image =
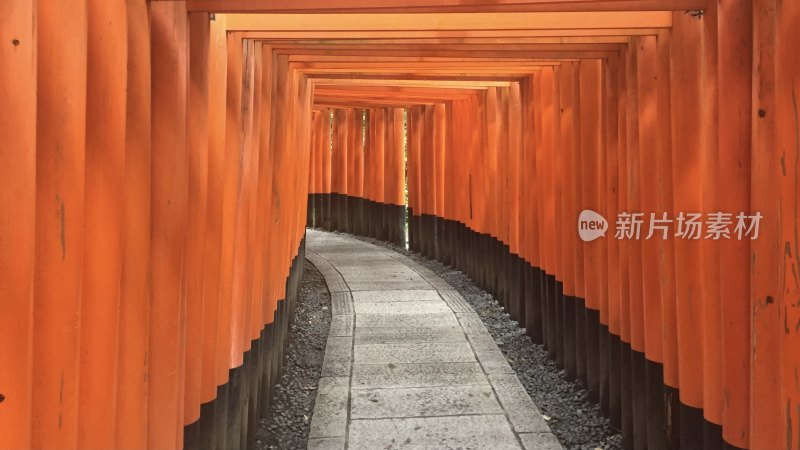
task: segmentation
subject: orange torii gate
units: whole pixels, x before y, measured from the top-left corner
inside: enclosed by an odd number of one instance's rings
[[[0,367],[0,417],[0,448],[246,446],[270,400],[302,267],[304,226],[313,212],[313,225],[403,242],[407,185],[411,249],[462,269],[495,297],[572,377],[580,379],[632,448],[732,447],[800,449],[800,356],[797,221],[797,107],[800,7],[794,2],[683,0],[514,0],[453,2],[440,0],[313,0],[63,1],[7,0],[0,7],[0,137],[1,206],[12,213],[0,218]],[[614,223],[619,212],[664,213],[761,213],[760,234],[756,240],[614,239],[581,242],[574,228],[581,210],[592,209]]]

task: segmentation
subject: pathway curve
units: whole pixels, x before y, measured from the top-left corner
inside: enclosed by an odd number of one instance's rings
[[[310,432],[308,449],[562,449],[558,442],[478,316],[460,294],[434,273],[401,254],[342,235],[308,230],[306,256],[325,277],[332,298],[332,319]]]

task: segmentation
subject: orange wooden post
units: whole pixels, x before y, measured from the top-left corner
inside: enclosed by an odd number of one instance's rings
[[[85,182],[85,229],[81,309],[81,327],[80,384],[78,412],[78,447],[96,446],[113,448],[115,441],[117,372],[119,289],[122,261],[122,246],[121,237],[124,194],[127,68],[127,11],[122,1],[90,2],[88,10],[88,75],[86,155]]]
[[[563,214],[559,216],[564,225],[570,227],[577,223],[581,208],[579,179],[581,168],[578,157],[580,112],[576,89],[576,76],[577,64],[565,63],[555,69],[543,68],[540,75],[541,99],[545,95],[557,97],[558,114],[552,111],[552,106],[546,108],[541,106],[541,147],[546,142],[557,138],[562,156],[558,159],[561,163],[560,180]],[[583,314],[583,282],[578,282],[578,267],[582,273],[583,262],[577,257],[582,245],[574,233],[562,233],[561,273],[557,275],[557,282],[561,280],[561,290],[563,297],[561,321],[553,321],[552,314],[548,325],[548,346],[552,347],[551,354],[555,353],[556,333],[560,331],[563,349],[562,361],[568,377],[575,378],[579,376],[579,356],[585,353],[577,346],[585,344],[578,340],[578,314]],[[540,202],[544,202],[547,187],[546,180],[548,168],[544,166],[545,160],[539,160],[536,165],[541,181],[539,185]],[[542,251],[546,250],[547,210],[543,207],[539,210],[541,231]],[[551,267],[555,262],[550,260],[548,254],[542,254],[543,269],[550,275],[554,275]],[[556,90],[552,94],[545,90],[552,77]],[[548,309],[553,307],[550,298],[554,295],[548,289],[546,300]],[[545,128],[547,121],[553,124]],[[544,120],[546,114],[548,119]]]
[[[253,249],[251,243],[251,204],[253,193],[254,168],[258,166],[255,157],[254,141],[258,142],[258,137],[254,136],[255,98],[258,82],[256,75],[256,54],[258,53],[252,40],[247,39],[243,41],[244,59],[241,115],[239,116],[241,133],[238,148],[240,168],[237,191],[236,235],[234,253],[233,286],[231,292],[232,309],[231,326],[232,339],[230,352],[231,368],[239,368],[244,362],[242,354],[250,348],[249,331],[250,304],[247,297],[247,284],[248,262]]]
[[[620,264],[619,243],[611,231],[611,221],[617,216],[619,199],[619,185],[618,156],[620,144],[620,121],[619,106],[620,86],[619,81],[620,57],[610,59],[605,65],[605,88],[606,92],[604,108],[606,131],[606,169],[605,216],[609,223],[609,230],[606,235],[607,255],[608,266],[607,271],[607,330],[609,334],[608,352],[599,356],[608,359],[609,373],[609,393],[607,410],[612,426],[621,429],[621,375],[619,360],[621,329],[621,307]]]
[[[444,114],[443,119],[445,122],[444,132],[441,137],[441,143],[443,152],[444,188],[442,191],[442,218],[447,221],[444,225],[450,240],[447,245],[447,251],[449,259],[449,263],[454,266],[458,265],[457,252],[457,242],[454,225],[457,220],[457,202],[458,190],[463,188],[457,183],[456,158],[454,147],[456,142],[455,133],[457,129],[454,117],[457,106],[455,101],[449,103],[443,112]]]
[[[700,70],[701,56],[697,43],[701,37],[700,23],[695,19],[682,13],[675,13],[671,53],[672,154],[673,172],[674,210],[678,213],[688,214],[702,211],[702,192],[697,190],[697,184],[702,178],[700,155],[701,143],[700,99],[702,99]],[[694,240],[675,238],[676,295],[678,318],[678,359],[681,408],[680,418],[681,441],[701,446],[701,438],[697,433],[702,421],[701,410],[703,403],[703,346],[697,344],[703,340],[703,305],[701,267],[701,243]]]
[[[335,127],[336,139],[334,147],[334,162],[332,175],[334,182],[334,186],[336,211],[335,216],[335,229],[342,231],[347,230],[347,208],[346,197],[348,189],[348,133],[349,133],[347,116],[348,110],[338,108],[335,112]]]
[[[539,112],[538,126],[541,137],[536,163],[539,180],[538,188],[541,207],[539,212],[540,222],[540,234],[542,269],[546,275],[546,281],[543,292],[548,323],[548,336],[547,343],[548,349],[559,365],[564,366],[567,355],[566,347],[569,343],[564,324],[566,320],[563,294],[559,296],[559,291],[565,292],[565,287],[560,286],[556,255],[556,246],[555,242],[559,235],[556,224],[555,187],[560,180],[556,180],[553,170],[558,160],[555,155],[559,148],[570,149],[563,143],[560,131],[564,125],[563,117],[556,116],[560,109],[556,109],[559,104],[565,109],[570,107],[564,102],[564,97],[560,91],[563,80],[556,80],[555,70],[551,67],[543,67],[540,73],[538,86]],[[567,85],[570,89],[576,87],[577,79],[571,78]]]
[[[419,252],[419,223],[421,202],[420,200],[422,189],[420,182],[420,163],[422,139],[424,125],[421,119],[424,115],[422,111],[423,106],[416,106],[408,110],[408,197],[409,231],[409,244],[412,251]]]
[[[666,214],[668,218],[676,218],[673,206],[672,169],[672,150],[670,84],[670,51],[671,33],[665,29],[657,35],[657,116],[658,121],[657,134],[657,165],[660,182],[658,186],[658,213]],[[661,304],[662,358],[664,383],[673,388],[678,387],[677,314],[675,300],[675,281],[674,240],[671,236],[669,239],[658,239],[657,251],[659,262],[658,266]]]
[[[781,238],[781,195],[776,195],[776,191],[783,193],[780,188],[781,182],[775,178],[791,160],[782,159],[776,127],[779,116],[777,84],[779,59],[775,53],[778,43],[777,1],[772,0],[753,2],[754,38],[752,132],[750,214],[760,213],[763,217],[759,227],[759,238],[750,241],[750,254],[751,332],[749,354],[750,358],[750,448],[785,448],[794,444],[786,437],[790,426],[787,414],[792,413],[791,404],[785,402],[782,391],[782,363],[784,332],[787,323],[783,303],[784,290],[781,276],[786,244]]]
[[[541,344],[543,340],[543,327],[541,301],[542,297],[541,270],[541,255],[539,249],[539,232],[538,205],[540,201],[537,189],[538,176],[536,163],[537,147],[536,142],[537,138],[535,122],[538,115],[537,108],[534,75],[525,78],[523,86],[523,145],[525,154],[523,168],[526,175],[523,179],[524,208],[527,212],[528,221],[524,229],[528,238],[527,253],[527,261],[531,267],[526,282],[526,329],[534,342]],[[487,177],[487,185],[491,183],[491,172]],[[487,171],[490,166],[486,164]],[[486,223],[489,228],[491,223]]]
[[[201,402],[209,402],[216,397],[218,384],[224,383],[227,377],[227,366],[224,373],[218,351],[219,341],[225,329],[220,327],[219,315],[222,308],[220,296],[221,286],[221,260],[223,232],[223,215],[225,164],[226,109],[227,95],[227,37],[224,20],[220,15],[210,26],[208,120],[208,163],[206,233],[204,256],[205,262],[204,267],[203,316],[204,326]]]
[[[520,184],[522,179],[521,164],[523,139],[522,134],[522,103],[519,83],[513,83],[509,89],[509,120],[508,124],[509,136],[510,165],[508,169],[510,176],[509,250],[511,254],[510,273],[511,290],[510,295],[511,315],[524,326],[524,305],[520,297],[522,276],[520,264],[520,256],[522,252],[521,241],[521,234],[524,230],[520,228],[521,207],[520,200],[521,188]],[[475,151],[481,151],[477,147]],[[475,129],[480,130],[476,125]]]
[[[703,333],[703,398],[704,438],[706,446],[721,444],[721,430],[724,396],[723,390],[722,315],[720,292],[720,245],[712,239],[705,238],[710,230],[704,226],[702,249],[702,287],[704,324]],[[713,3],[704,11],[702,33],[702,70],[701,139],[703,180],[702,185],[702,197],[704,218],[710,223],[713,216],[709,215],[720,212],[718,198],[725,193],[719,190],[719,174],[718,123],[718,96],[723,94],[718,92],[717,66],[718,62],[717,15],[717,3]]]
[[[33,336],[32,401],[31,447],[39,448],[74,448],[77,444],[78,415],[80,311],[80,290],[84,229],[84,169],[86,118],[87,36],[87,6],[85,1],[77,0],[54,5],[38,2],[36,14],[37,101],[36,218],[36,248],[33,317],[35,327]]]
[[[448,191],[450,184],[451,173],[449,168],[453,154],[452,142],[453,130],[451,126],[452,104],[437,103],[433,108],[433,120],[434,162],[435,198],[435,207],[431,204],[431,214],[442,219],[447,219],[448,207],[446,202],[450,200],[450,191]],[[436,246],[437,258],[442,255],[445,263],[452,262],[452,247],[440,242]],[[436,226],[437,242],[440,236],[444,236],[444,222],[439,220]],[[444,246],[448,250],[443,250]]]
[[[147,446],[147,411],[148,399],[146,379],[148,375],[147,360],[148,349],[150,290],[150,246],[143,243],[150,243],[151,161],[151,83],[150,28],[146,2],[131,0],[126,2],[128,22],[127,102],[126,107],[125,195],[122,233],[123,253],[120,293],[116,428],[115,448],[142,448]]]
[[[436,191],[437,187],[436,170],[436,156],[434,115],[435,107],[431,105],[421,106],[420,117],[420,140],[419,185],[420,243],[420,252],[429,257],[435,255],[435,238],[436,224],[435,220],[436,210]]]
[[[317,172],[316,165],[318,161],[317,154],[317,144],[319,132],[318,127],[319,118],[321,115],[321,111],[315,109],[312,114],[312,129],[311,127],[312,138],[310,144],[310,148],[311,156],[308,169],[310,174],[308,186],[309,195],[307,208],[308,212],[307,223],[307,227],[313,227],[314,223],[314,212],[318,188],[316,184],[317,180],[316,174]]]
[[[187,246],[187,295],[186,374],[184,406],[186,425],[195,422],[200,418],[203,337],[205,333],[203,316],[204,308],[204,256],[208,194],[209,104],[209,65],[210,23],[208,14],[200,13],[190,13],[189,18],[190,51],[189,58],[190,63],[187,109],[187,151],[189,155],[189,205],[188,238],[191,244]]]
[[[797,205],[800,194],[800,98],[800,52],[797,47],[800,18],[800,8],[797,3],[779,3],[777,18],[778,38],[776,72],[776,135],[778,144],[774,149],[786,149],[785,167],[793,167],[781,179],[781,239],[784,243],[782,274],[784,282],[783,305],[785,312],[784,323],[794,324],[794,328],[784,329],[781,345],[781,349],[784,404],[787,411],[784,434],[793,437],[795,441],[786,445],[794,450],[800,450],[800,387],[797,376],[800,371],[800,308],[800,245],[798,233],[800,217]],[[786,247],[794,249],[790,252],[786,251]]]
[[[664,439],[668,446],[676,446],[679,440],[678,425],[679,419],[678,378],[678,319],[676,306],[674,237],[658,240],[659,279],[661,300],[662,360],[663,381],[664,385],[663,396],[666,422]],[[671,30],[661,30],[657,37],[657,75],[658,131],[657,158],[658,174],[660,181],[658,185],[658,202],[659,212],[673,219],[677,216],[673,206],[672,161],[671,102],[670,60]]]
[[[632,419],[633,428],[629,436],[635,447],[647,446],[647,434],[646,398],[644,388],[644,377],[645,329],[646,325],[644,309],[642,269],[643,259],[641,234],[638,239],[634,231],[633,237],[625,237],[628,257],[631,346],[629,365],[631,381],[628,387],[632,395]],[[639,102],[639,51],[636,37],[631,39],[627,48],[626,70],[627,74],[627,147],[626,151],[627,173],[627,213],[634,214],[642,211],[642,185],[644,181],[641,175],[640,153]]]
[[[373,230],[372,237],[382,238],[382,215],[380,207],[384,200],[384,178],[385,166],[384,162],[386,146],[386,123],[387,109],[379,109],[375,111],[375,117],[372,126],[374,130],[371,140],[373,171],[373,213],[371,217],[371,221],[373,225]]]
[[[659,188],[650,181],[659,178],[658,153],[653,153],[653,149],[658,149],[659,110],[658,105],[658,45],[656,36],[640,36],[636,42],[637,64],[636,68],[639,165],[639,210],[644,214],[642,227],[641,246],[641,265],[643,313],[645,329],[644,334],[644,371],[641,383],[645,389],[647,424],[647,442],[652,446],[664,441],[664,408],[661,393],[663,389],[663,372],[659,366],[663,361],[662,305],[660,279],[661,270],[658,257],[659,243],[669,237],[650,227],[654,220],[663,220],[663,215],[659,203]],[[649,236],[650,231],[654,232],[653,237]]]
[[[718,66],[719,87],[718,104],[719,123],[717,172],[721,188],[717,201],[719,212],[732,214],[731,221],[741,212],[750,213],[750,165],[745,162],[751,159],[752,131],[752,118],[753,9],[750,2],[718,3],[718,41],[719,45]],[[722,380],[718,381],[724,391],[725,399],[722,413],[723,437],[726,442],[741,448],[749,447],[749,365],[750,319],[749,296],[750,289],[749,242],[732,238],[718,241],[720,268],[719,287],[722,324]]]
[[[181,358],[181,336],[184,320],[183,298],[187,190],[186,125],[187,17],[184,4],[158,2],[150,6],[152,38],[151,45],[153,80],[152,93],[152,198],[151,209],[152,229],[151,252],[152,296],[150,316],[148,405],[148,447],[172,448],[179,445],[176,425],[179,421],[179,398]]]
[[[347,184],[343,199],[346,206],[346,225],[344,230],[351,233],[353,232],[355,217],[355,202],[356,166],[355,161],[358,142],[360,138],[360,134],[356,119],[356,111],[349,107],[346,111],[347,145],[346,170]]]
[[[323,228],[330,229],[331,223],[331,209],[332,183],[332,155],[331,112],[328,108],[323,111],[322,123],[323,122],[322,128],[324,131],[321,138],[322,152],[322,191],[324,195],[323,214]]]
[[[263,238],[260,232],[263,228],[263,219],[260,214],[262,203],[262,181],[263,177],[261,160],[262,152],[262,135],[264,131],[262,115],[265,114],[264,99],[264,77],[268,75],[268,70],[264,67],[269,65],[271,58],[264,60],[263,43],[255,41],[253,61],[253,83],[252,130],[250,140],[251,163],[249,179],[249,221],[247,234],[249,248],[247,253],[244,298],[247,308],[245,317],[246,327],[244,335],[244,344],[245,352],[250,352],[250,366],[257,363],[257,351],[253,347],[253,342],[258,340],[263,326],[261,305],[260,282],[258,274],[263,253]],[[257,405],[254,396],[253,375],[252,370],[248,375],[249,386],[245,389],[250,397],[248,404],[251,417],[256,414],[255,409]],[[257,426],[257,419],[250,417],[248,433],[254,432],[250,428]],[[307,205],[307,195],[298,200],[302,205]],[[309,211],[298,205],[299,209],[306,213]],[[304,192],[308,193],[308,183],[306,183]],[[301,170],[308,171],[308,163]],[[305,226],[305,219],[301,225]]]
[[[620,309],[620,342],[617,361],[619,365],[620,403],[620,423],[623,434],[623,445],[632,446],[633,427],[631,377],[630,363],[632,331],[631,322],[629,251],[630,246],[628,241],[624,239],[618,239],[617,244],[619,255]],[[619,92],[617,109],[619,132],[618,130],[619,143],[616,156],[617,160],[618,185],[617,192],[617,213],[630,212],[628,204],[628,162],[627,158],[628,146],[628,98],[630,94],[628,87],[627,52],[621,53],[617,71]],[[616,223],[617,216],[608,217],[610,228],[612,223]]]
[[[579,77],[579,85],[580,105],[579,109],[580,125],[580,171],[582,180],[581,209],[588,209],[602,213],[600,196],[602,189],[599,168],[603,167],[602,160],[603,155],[601,114],[602,102],[602,62],[598,60],[585,60],[580,62]],[[603,240],[596,240],[589,243],[577,244],[585,249],[583,261],[586,310],[585,322],[586,344],[586,369],[590,398],[599,399],[599,346],[599,316],[601,291],[600,272],[600,263],[603,258],[601,250]]]
[[[353,232],[360,235],[364,235],[364,180],[365,174],[364,157],[365,141],[364,118],[365,110],[361,109],[357,109],[354,116],[354,123],[353,128],[354,132],[352,145],[353,151],[353,169],[354,183],[352,187],[352,194],[355,199],[354,220],[355,222],[352,229]]]
[[[314,226],[319,227],[320,209],[320,201],[322,197],[321,172],[322,152],[321,139],[324,132],[322,125],[323,110],[314,110],[312,116],[310,149],[311,153],[310,165],[309,194],[309,206],[310,214],[308,226],[310,227]]]
[[[4,42],[0,47],[0,92],[4,105],[0,110],[0,147],[8,150],[0,153],[0,178],[6,183],[0,193],[0,208],[13,213],[0,215],[0,235],[5,236],[0,243],[0,296],[5,305],[0,311],[0,342],[7,343],[0,348],[0,366],[5,368],[0,375],[0,396],[0,448],[29,448],[31,444],[31,402],[33,378],[34,288],[37,180],[36,118],[37,114],[36,8],[32,2],[21,0],[4,2],[0,6],[0,35],[13,37],[13,42]]]
[[[223,168],[222,231],[220,261],[220,275],[217,353],[218,363],[217,370],[218,384],[228,383],[233,341],[232,330],[235,313],[232,302],[234,273],[235,243],[237,220],[239,181],[241,176],[240,151],[240,143],[243,66],[243,39],[236,33],[228,33],[226,42],[227,56],[225,132]]]

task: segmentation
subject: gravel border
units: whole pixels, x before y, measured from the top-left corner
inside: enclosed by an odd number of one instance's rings
[[[256,448],[261,450],[306,449],[310,428],[311,417],[314,407],[329,330],[331,318],[331,297],[324,278],[312,263],[306,259],[299,297],[297,301],[295,318],[291,324],[280,382],[275,386],[275,394],[267,417],[261,420],[259,430],[256,436]]]
[[[512,320],[492,296],[476,286],[468,276],[459,271],[393,244],[370,238],[340,233],[360,240],[398,252],[409,257],[438,275],[457,290],[468,302],[479,316],[505,356],[521,382],[541,412],[548,420],[548,424],[563,446],[571,450],[622,450],[622,440],[619,430],[612,429],[607,418],[601,415],[599,405],[588,401],[587,391],[577,382],[566,379],[564,371],[558,368],[543,346],[533,343],[516,321]]]

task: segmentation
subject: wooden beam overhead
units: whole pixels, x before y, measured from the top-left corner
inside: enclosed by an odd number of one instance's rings
[[[318,88],[325,87],[344,86],[361,88],[375,86],[398,87],[428,87],[477,89],[491,87],[508,87],[513,83],[510,81],[488,81],[450,80],[445,79],[435,80],[382,79],[313,78],[310,78],[312,84]]]
[[[327,40],[340,39],[437,39],[449,38],[453,39],[476,38],[506,38],[504,39],[539,37],[583,37],[657,35],[659,28],[611,28],[607,29],[530,29],[508,30],[409,30],[399,31],[394,30],[374,31],[360,31],[356,33],[349,31],[312,30],[290,31],[252,30],[246,31],[246,36],[251,38],[272,39],[323,39]]]
[[[325,0],[187,0],[188,11],[270,13],[305,12],[324,12],[357,13],[366,11],[371,12],[466,12],[485,11],[498,12],[617,11],[687,10],[707,8],[707,0],[526,0],[463,0],[456,2],[449,0],[339,0],[335,1]]]
[[[672,24],[672,13],[667,11],[615,12],[555,12],[491,13],[425,13],[411,14],[407,13],[385,14],[366,13],[362,14],[227,14],[225,18],[227,29],[231,31],[296,31],[313,30],[358,32],[391,30],[400,31],[481,30],[570,29],[669,28]]]

